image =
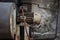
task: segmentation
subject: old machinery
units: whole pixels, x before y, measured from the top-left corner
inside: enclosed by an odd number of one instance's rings
[[[22,31],[20,30],[20,32],[21,34],[20,35],[22,37],[21,40],[38,40],[38,39],[51,39],[54,40],[56,36],[56,27],[58,26],[56,24],[57,22],[56,21],[57,21],[57,13],[56,13],[56,9],[55,10],[53,6],[54,5],[54,0],[22,0],[18,3],[22,5],[19,5],[18,9],[19,8],[19,11],[17,15],[17,21],[20,26],[20,29],[24,29]],[[29,9],[29,8],[31,8]],[[21,32],[22,32],[22,33]],[[24,35],[23,35],[24,34]]]
[[[53,40],[57,37],[56,36],[57,32],[56,34],[57,30],[57,20],[58,16],[57,18],[58,14],[56,11],[57,11],[57,5],[55,0],[11,0],[13,1],[9,0],[10,1],[6,0],[7,1],[3,0],[2,1],[4,2],[0,2],[0,28],[1,26],[0,31],[1,32],[0,35],[1,35],[0,38],[5,38],[6,35],[6,39],[9,35],[10,38],[12,36],[13,39],[18,40],[42,40],[40,39],[46,40],[44,39],[48,40],[46,39],[50,40],[48,39]],[[4,36],[2,36],[3,34]]]

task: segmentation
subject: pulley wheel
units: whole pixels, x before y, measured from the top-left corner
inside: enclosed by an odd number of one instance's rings
[[[0,39],[4,38],[3,39],[9,38],[13,38],[14,36],[14,34],[16,26],[16,10],[15,5],[16,4],[12,3],[0,2]]]

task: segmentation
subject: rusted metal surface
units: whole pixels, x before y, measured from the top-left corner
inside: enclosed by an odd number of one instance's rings
[[[16,35],[15,33],[16,37],[15,35],[15,40],[20,40],[20,29],[18,24],[16,27]]]

